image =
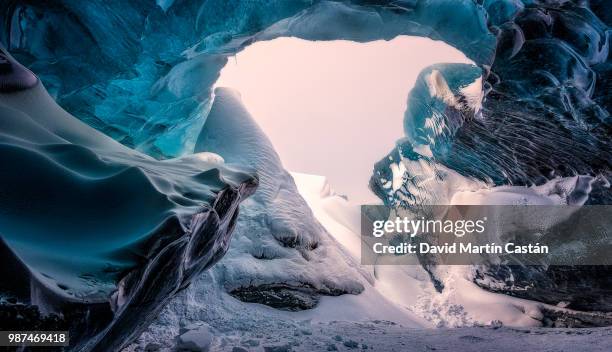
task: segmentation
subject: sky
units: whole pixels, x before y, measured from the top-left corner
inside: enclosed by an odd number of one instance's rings
[[[367,186],[374,164],[386,155],[403,135],[403,119],[408,94],[421,70],[432,64],[444,62],[472,63],[463,53],[445,43],[425,38],[401,36],[389,41],[377,41],[366,43],[358,43],[347,41],[307,41],[295,38],[282,38],[252,44],[230,59],[221,74],[216,87],[231,87],[239,91],[246,107],[269,137],[287,170],[326,176],[335,192],[345,195],[356,204],[380,203]]]

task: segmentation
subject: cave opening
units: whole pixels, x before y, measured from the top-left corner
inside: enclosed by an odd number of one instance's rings
[[[285,37],[253,43],[232,57],[221,71],[215,86],[233,88],[239,92],[246,107],[272,142],[286,169],[291,171],[325,176],[337,192],[346,196],[355,204],[379,203],[378,198],[367,188],[374,164],[393,147],[395,142],[403,136],[403,120],[408,95],[422,69],[437,63],[474,63],[459,50],[443,42],[421,37],[398,36],[391,40],[379,40],[362,43],[344,40],[312,41],[290,37]]]

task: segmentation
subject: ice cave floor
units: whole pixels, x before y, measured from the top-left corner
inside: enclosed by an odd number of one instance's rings
[[[358,322],[335,321],[313,323],[309,321],[289,321],[259,320],[242,321],[239,328],[228,320],[228,325],[213,329],[207,324],[194,324],[184,327],[181,335],[164,343],[153,341],[145,336],[123,351],[230,351],[234,352],[251,351],[341,351],[362,350],[385,351],[494,351],[498,352],[511,351],[588,351],[592,352],[609,351],[612,344],[612,328],[577,329],[468,327],[464,328],[422,329],[411,329],[395,323],[381,320]]]

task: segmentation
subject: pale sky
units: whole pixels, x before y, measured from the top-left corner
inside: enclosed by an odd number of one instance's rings
[[[377,199],[367,188],[374,164],[389,152],[397,140],[403,136],[403,117],[408,93],[422,69],[434,63],[446,62],[471,63],[460,51],[442,42],[425,38],[401,36],[389,41],[358,43],[346,41],[307,41],[295,38],[281,38],[266,42],[257,42],[231,58],[221,73],[217,86],[235,88],[240,92],[246,107],[269,137],[287,170],[326,176],[332,187],[339,193],[347,195],[352,202],[359,204],[371,203]]]

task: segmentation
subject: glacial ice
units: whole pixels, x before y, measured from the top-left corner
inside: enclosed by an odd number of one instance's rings
[[[582,2],[537,2],[493,1],[483,3],[490,16],[490,31],[497,36],[496,56],[491,65],[480,65],[482,79],[474,78],[475,69],[462,69],[453,65],[426,69],[408,98],[409,105],[405,117],[406,138],[397,142],[397,148],[377,164],[370,185],[386,204],[408,208],[426,204],[447,204],[449,189],[456,179],[463,179],[462,187],[480,183],[501,190],[507,185],[525,186],[544,185],[558,182],[560,178],[575,179],[576,192],[569,201],[578,204],[609,204],[612,196],[609,185],[611,156],[608,76],[610,39],[609,20],[606,24],[595,15],[604,15],[600,2],[594,6],[595,14]],[[609,267],[512,267],[502,266],[480,269],[478,284],[486,289],[553,304],[567,300],[571,309],[609,311]],[[479,82],[484,95],[480,104],[469,104],[475,95],[466,93],[467,88]],[[573,323],[589,325],[601,318],[577,317]],[[499,193],[486,202],[507,202],[508,198]],[[585,293],[575,283],[589,281],[591,290]],[[441,74],[432,78],[433,69]],[[465,81],[456,82],[457,75]]]
[[[238,199],[252,192],[254,181],[234,168],[249,167],[262,174],[262,191],[247,202],[236,224],[237,237],[223,261],[205,276],[246,300],[257,301],[278,292],[309,308],[321,293],[368,293],[369,276],[350,266],[351,260],[314,218],[258,129],[247,131],[222,124],[227,115],[215,113],[215,109],[239,111],[239,123],[252,126],[231,93],[210,91],[227,57],[255,41],[293,35],[311,40],[349,39],[362,42],[414,34],[444,41],[464,52],[477,66],[434,66],[408,98],[409,108],[405,116],[406,138],[375,166],[371,189],[388,205],[408,207],[449,200],[448,180],[462,179],[465,187],[538,186],[575,177],[582,181],[596,179],[584,204],[610,204],[610,123],[612,68],[610,50],[612,18],[606,0],[484,0],[224,1],[175,1],[131,0],[120,2],[60,0],[49,3],[16,0],[1,9],[0,41],[14,56],[36,74],[61,106],[88,125],[82,124],[58,108],[36,79],[9,59],[0,61],[1,135],[9,172],[2,172],[6,212],[22,212],[22,216],[2,217],[3,238],[19,257],[34,253],[37,246],[57,246],[56,238],[77,238],[78,242],[58,248],[59,259],[48,253],[24,261],[30,271],[51,267],[58,287],[41,273],[34,282],[52,288],[39,298],[52,303],[48,292],[99,298],[109,293],[112,280],[101,263],[109,259],[120,269],[131,269],[112,299],[115,317],[105,335],[120,346],[134,339],[159,309],[202,268],[214,263],[226,249]],[[488,290],[549,302],[571,300],[569,308],[610,311],[609,268],[510,269],[502,266],[481,271],[476,283]],[[219,225],[214,237],[217,247],[184,247],[202,238],[184,236],[199,223]],[[103,280],[85,285],[68,261],[79,260]],[[575,297],[580,288],[562,289],[567,282],[588,283],[597,306]],[[461,286],[453,288],[454,277],[441,273],[439,279],[450,279],[441,295],[476,292]],[[107,228],[110,223],[135,235],[124,243],[113,232],[101,233],[96,226]],[[18,194],[30,196],[43,228],[38,228]],[[198,262],[196,271],[184,273],[171,264],[189,257]],[[201,135],[198,149],[201,157],[170,158],[193,152],[202,126],[212,135]],[[131,205],[129,218],[121,207],[93,203],[93,198]],[[211,137],[225,128],[225,143],[214,143]],[[163,270],[164,281],[146,275],[152,270]],[[97,252],[81,233],[82,229],[103,251]],[[170,220],[171,237],[157,231]],[[222,215],[220,222],[204,220],[214,211]],[[67,213],[83,215],[67,221],[56,221]],[[18,241],[25,228],[32,237],[29,241]],[[136,302],[152,300],[157,304],[137,308]],[[57,233],[53,240],[44,235],[50,228]],[[138,151],[122,146],[87,125]],[[535,281],[538,290],[524,290]],[[160,240],[158,244],[146,243],[147,238]],[[205,216],[198,204],[207,204]],[[96,338],[87,348],[95,351]],[[262,152],[262,160],[250,147]],[[139,198],[126,197],[138,191]]]
[[[163,2],[158,6],[153,0],[115,3],[62,0],[50,7],[20,0],[0,13],[4,23],[10,23],[10,29],[2,33],[2,42],[23,63],[34,70],[60,104],[82,120],[124,144],[158,157],[176,156],[191,152],[195,138],[206,116],[215,77],[223,66],[222,57],[231,55],[254,41],[271,39],[280,36],[295,36],[311,40],[350,39],[361,42],[407,35],[428,36],[454,45],[479,64],[490,64],[494,56],[495,38],[487,29],[484,9],[469,0],[434,0],[401,2],[401,6],[387,6],[383,3],[357,1],[353,4],[344,2],[299,0],[291,1],[199,1]]]
[[[2,167],[0,174],[0,248],[3,254],[0,260],[0,272],[3,276],[1,310],[6,313],[0,324],[5,328],[15,327],[22,315],[10,316],[11,307],[5,305],[4,299],[36,306],[45,314],[53,314],[72,321],[63,323],[63,328],[71,331],[71,340],[75,348],[86,346],[88,350],[118,349],[144,329],[168,300],[201,272],[219,260],[227,249],[240,202],[254,191],[257,181],[251,174],[222,165],[219,157],[190,157],[160,161],[126,147],[75,118],[59,107],[32,73],[3,52],[2,56],[11,66],[0,73],[3,90],[0,94],[0,155]],[[88,328],[77,328],[84,323]]]
[[[596,15],[586,7],[566,1],[537,2],[513,0],[485,1],[481,4],[470,1],[427,0],[423,1],[355,1],[351,3],[330,1],[263,1],[255,2],[189,1],[160,3],[129,1],[122,6],[95,2],[87,6],[74,1],[62,1],[49,10],[31,3],[17,3],[2,14],[11,27],[2,40],[39,74],[61,104],[83,120],[126,144],[155,156],[172,156],[190,152],[210,104],[210,89],[223,63],[223,56],[237,52],[253,41],[270,39],[280,36],[295,36],[311,40],[348,39],[358,41],[393,38],[398,35],[418,35],[446,41],[467,54],[483,71],[483,91],[487,93],[482,113],[489,119],[462,126],[451,150],[440,150],[435,159],[465,174],[497,184],[529,184],[549,177],[552,170],[561,175],[598,172],[606,162],[605,125],[608,118],[606,81],[609,34],[608,26],[598,18],[606,15],[598,1],[595,7]],[[550,114],[548,138],[532,138],[537,147],[520,159],[518,169],[507,150],[517,140],[512,129],[497,127],[509,116],[511,126],[533,125],[532,117]],[[550,143],[550,137],[565,145],[569,139],[578,141],[576,156]],[[115,30],[101,32],[102,18],[110,18]],[[93,33],[85,40],[63,40],[77,33]],[[442,115],[453,115],[452,121],[463,120],[458,112],[442,111]],[[532,170],[545,159],[552,159],[544,170]],[[496,158],[485,157],[485,150],[501,150]],[[519,110],[513,108],[510,98],[524,101]],[[540,52],[549,59],[535,66]],[[64,30],[54,28],[60,20],[66,23]],[[590,162],[584,159],[590,154],[601,156]],[[77,52],[92,53],[73,60]],[[561,171],[564,163],[573,165],[570,169]],[[596,76],[602,77],[602,84],[594,84]],[[560,153],[549,155],[552,148]]]

